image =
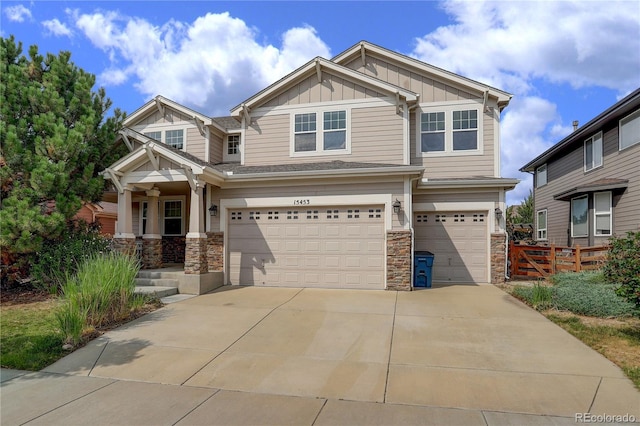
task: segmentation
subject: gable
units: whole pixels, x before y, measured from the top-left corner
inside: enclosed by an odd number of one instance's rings
[[[388,60],[368,54],[366,57],[366,65],[363,65],[361,57],[355,58],[345,64],[346,67],[367,75],[387,82],[414,92],[420,95],[420,102],[436,102],[451,101],[467,99],[481,99],[483,95],[482,91],[476,91],[460,88],[441,78],[436,78],[432,75],[430,76],[425,73],[401,64],[394,63]]]
[[[157,108],[149,110],[147,114],[142,116],[134,122],[129,123],[128,126],[134,128],[147,126],[156,124],[161,125],[173,125],[180,124],[185,125],[189,124],[193,125],[193,118],[170,108],[165,108],[163,115]]]

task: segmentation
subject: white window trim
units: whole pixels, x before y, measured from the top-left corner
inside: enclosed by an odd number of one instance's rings
[[[143,205],[147,203],[147,212],[148,210],[148,201],[146,198],[145,200],[141,200],[139,203],[139,218],[138,235],[143,237],[144,233],[143,229],[144,231],[143,221],[147,219],[143,216],[144,209]]]
[[[162,125],[154,124],[153,125],[143,126],[145,127],[139,126],[133,127],[133,130],[142,134],[146,132],[162,132],[162,136],[160,142],[166,144],[166,130],[183,130],[183,146],[180,150],[187,153],[188,139],[188,130],[191,126],[175,126],[163,124]]]
[[[535,175],[535,186],[536,188],[540,188],[548,184],[548,168],[546,163],[536,168]],[[541,169],[543,169],[544,168],[545,183],[541,184],[539,182],[539,178]]]
[[[290,112],[290,157],[313,157],[318,156],[345,155],[351,154],[351,107],[343,105],[336,105],[332,104],[327,106],[312,108],[303,108]],[[336,111],[345,111],[346,124],[345,149],[341,149],[325,150],[323,142],[324,126],[324,112],[334,112]],[[301,114],[309,114],[316,113],[316,151],[295,152],[295,116]]]
[[[464,156],[483,155],[484,151],[483,130],[484,115],[482,103],[475,101],[455,101],[453,102],[435,103],[421,104],[416,110],[416,144],[415,148],[418,157]],[[453,111],[461,111],[464,110],[476,110],[478,123],[477,132],[477,138],[478,145],[476,150],[453,150]],[[434,112],[445,112],[445,150],[436,152],[422,152],[421,139],[421,113],[432,113]]]
[[[185,224],[186,220],[185,213],[186,196],[168,196],[164,198],[161,196],[160,205],[159,217],[160,223],[160,231],[162,236],[185,236]],[[181,201],[181,229],[180,234],[169,234],[171,235],[165,233],[165,218],[164,214],[165,210],[165,203],[173,201]]]
[[[583,156],[584,172],[588,172],[599,168],[603,166],[603,159],[604,155],[603,148],[603,137],[602,132],[599,132],[584,141],[583,146]],[[587,142],[591,142],[592,152],[592,164],[590,165],[587,164]],[[595,147],[597,142],[599,142],[600,150],[600,159],[599,164],[596,164],[596,157],[595,155],[596,151]]]
[[[223,162],[241,162],[241,154],[242,136],[239,132],[237,133],[232,133],[224,137],[223,156]],[[229,136],[238,136],[239,139],[238,152],[237,154],[228,154],[229,142]]]
[[[599,237],[604,236],[611,236],[613,232],[613,225],[612,220],[613,216],[612,199],[612,191],[606,191],[604,192],[600,192],[594,193],[594,199],[593,203],[594,207],[594,223],[593,225],[594,235]],[[609,233],[605,234],[599,234],[597,231],[597,226],[596,224],[598,216],[606,216],[607,214],[609,217]],[[596,196],[601,194],[607,194],[609,202],[608,203],[609,207],[608,211],[604,212],[598,212],[597,207]]]
[[[570,200],[570,221],[571,233],[571,237],[574,238],[588,237],[589,236],[589,232],[588,221],[587,224],[587,233],[583,235],[577,235],[574,233],[573,214],[573,204],[574,200],[583,199],[583,198],[587,200],[587,222],[589,219],[589,205],[588,201],[589,199],[588,195],[584,195],[584,196],[575,197]]]
[[[548,240],[548,210],[546,209],[541,209],[536,212],[536,240],[539,241],[544,241]],[[545,218],[545,226],[544,228],[540,228],[540,222],[539,218],[541,213],[543,213]],[[539,236],[541,232],[545,232],[543,236]]]
[[[637,110],[624,117],[619,121],[618,132],[619,151],[625,150],[634,146],[638,145],[640,142],[640,134],[634,143],[633,141],[629,146],[625,147],[621,147],[621,136],[622,132],[621,132],[624,121],[630,121],[634,119],[640,119],[640,110]]]

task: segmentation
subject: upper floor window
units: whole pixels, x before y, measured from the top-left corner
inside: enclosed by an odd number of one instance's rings
[[[240,153],[240,135],[228,135],[227,138],[227,154],[230,155],[236,155]]]
[[[594,193],[594,235],[599,236],[608,236],[612,235],[612,193],[609,191],[607,192]]]
[[[537,217],[536,228],[537,232],[536,237],[537,240],[547,240],[547,210],[545,209],[537,212]]]
[[[638,110],[619,121],[619,149],[621,150],[640,143],[640,110]]]
[[[177,149],[183,149],[183,129],[179,129],[177,130],[167,130],[165,133],[165,143]]]
[[[602,132],[601,132],[584,141],[584,167],[585,171],[588,171],[598,167],[602,166],[603,162],[603,147]]]
[[[418,117],[419,121],[418,130],[418,145],[417,150],[424,155],[434,156],[456,154],[460,155],[467,154],[479,154],[482,150],[480,108],[477,103],[469,104],[455,103],[421,109]]]
[[[588,195],[571,199],[571,237],[584,237],[588,236]]]
[[[536,188],[539,188],[547,184],[547,165],[545,164],[543,165],[538,167],[536,170],[535,178],[536,182]]]
[[[347,110],[330,110],[328,111],[322,111],[306,113],[293,114],[292,155],[323,155],[349,153],[348,114]]]
[[[160,131],[154,131],[150,132],[145,132],[144,135],[149,137],[158,141],[162,141],[162,132]]]

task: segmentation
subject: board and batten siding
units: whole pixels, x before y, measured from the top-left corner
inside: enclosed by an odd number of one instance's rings
[[[367,88],[326,72],[322,72],[322,82],[318,82],[317,76],[315,73],[301,82],[262,104],[261,107],[271,107],[289,105],[297,105],[311,103],[362,99],[383,97],[383,95],[374,90]]]
[[[363,66],[362,60],[358,57],[345,65],[350,68],[364,74],[407,89],[420,95],[420,102],[439,102],[482,98],[482,93],[473,94],[439,81],[433,79],[428,76],[420,74],[417,69],[412,69],[406,66],[393,64],[381,58],[368,54],[366,56],[366,66]]]
[[[166,125],[182,125],[192,123],[192,118],[169,108],[165,108],[164,115],[160,113],[160,111],[156,110],[138,120],[134,125],[130,125],[129,127],[136,128],[140,126],[145,126],[161,124]]]
[[[640,230],[640,162],[640,143],[622,151],[618,151],[618,129],[616,120],[616,126],[603,133],[603,166],[585,173],[584,168],[584,148],[582,142],[561,158],[547,163],[547,185],[535,190],[535,210],[547,209],[548,243],[561,244],[567,244],[570,226],[570,201],[553,200],[553,196],[576,187],[604,178],[623,179],[628,179],[628,187],[620,197],[613,196],[613,233],[623,235],[628,231],[636,231]],[[608,237],[594,237],[590,241],[585,238],[575,239],[574,243],[584,245],[596,245],[608,242]],[[593,234],[593,209],[590,205],[589,220],[589,230]]]
[[[363,178],[354,178],[348,183],[322,184],[306,184],[291,186],[267,186],[244,188],[221,189],[212,191],[212,202],[219,205],[221,199],[231,199],[270,198],[279,199],[289,197],[293,199],[305,199],[309,198],[313,201],[313,196],[350,196],[350,205],[358,205],[358,195],[391,194],[391,200],[399,199],[405,207],[409,201],[404,199],[404,179],[400,176],[391,178],[385,182],[373,182],[369,179]],[[285,206],[273,207],[282,213],[289,210],[303,212],[310,210],[320,210],[324,207],[329,207],[329,205],[320,205],[313,204],[297,206]],[[397,229],[402,229],[407,218],[400,215],[392,214],[392,228]],[[212,219],[212,231],[219,231],[219,220]],[[260,210],[268,209],[265,207]]]
[[[495,128],[498,124],[498,119],[494,115],[498,114],[494,108],[489,108],[489,111],[483,113],[483,122],[482,135],[478,136],[482,138],[483,150],[481,155],[476,154],[468,155],[459,154],[450,156],[424,157],[417,153],[417,123],[419,120],[419,112],[410,115],[410,136],[411,164],[425,167],[424,178],[460,178],[476,176],[495,176],[495,154],[494,137]]]
[[[291,114],[271,114],[255,118],[252,124],[245,132],[245,166],[302,163],[313,163],[338,160],[350,162],[364,162],[394,164],[403,164],[403,119],[401,115],[397,114],[395,105],[386,105],[373,107],[352,108],[350,119],[351,154],[314,155],[298,157],[290,157],[291,141]]]

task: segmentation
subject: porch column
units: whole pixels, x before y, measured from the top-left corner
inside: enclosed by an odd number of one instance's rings
[[[189,224],[189,231],[186,236],[185,264],[184,268],[185,274],[200,274],[208,272],[207,257],[207,237],[204,227],[204,197],[203,190],[204,184],[198,180],[191,191],[190,197]]]
[[[162,263],[162,239],[159,230],[159,223],[158,206],[160,191],[156,186],[146,192],[148,199],[146,217],[146,228],[143,237],[143,246],[142,269],[153,269],[161,267]]]
[[[135,255],[136,250],[135,239],[132,229],[133,224],[132,217],[132,191],[128,188],[124,188],[123,191],[118,193],[118,204],[117,208],[118,212],[117,228],[113,240],[113,247],[115,251],[130,255]]]

